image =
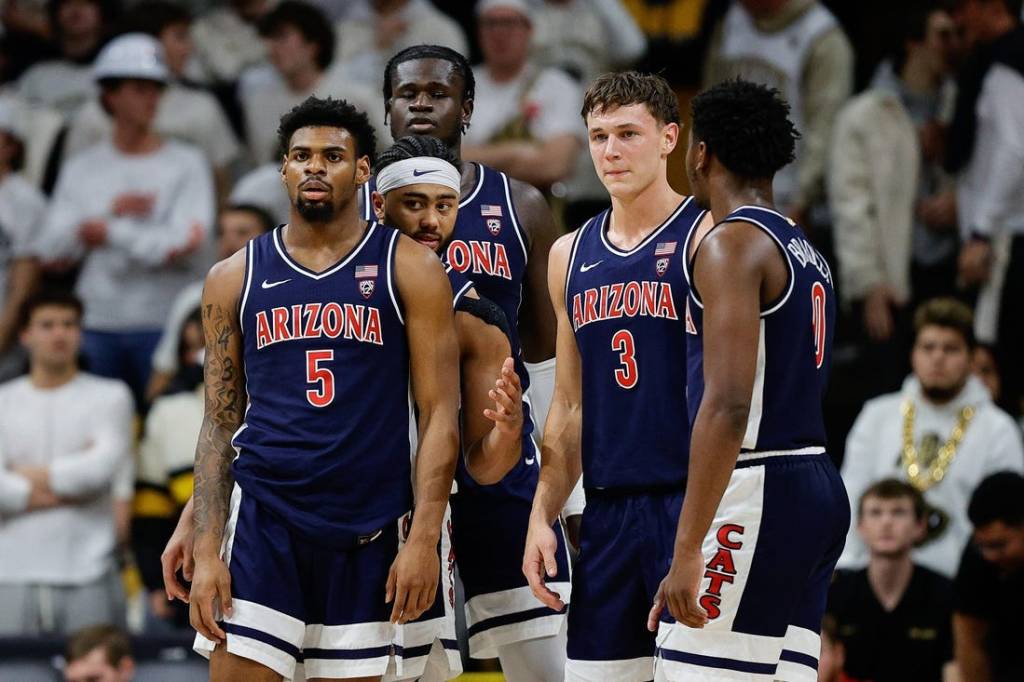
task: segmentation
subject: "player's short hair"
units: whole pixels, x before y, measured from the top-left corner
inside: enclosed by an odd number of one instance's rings
[[[100,624],[84,628],[71,635],[65,650],[65,659],[68,664],[85,657],[98,648],[102,648],[107,662],[112,666],[118,666],[123,659],[132,655],[130,638],[124,632],[115,626],[106,624]]]
[[[915,518],[919,521],[925,518],[926,508],[925,501],[919,490],[905,481],[892,478],[887,478],[876,482],[866,489],[859,498],[858,507],[858,519],[862,517],[865,503],[870,498],[886,500],[908,499],[912,502]]]
[[[789,117],[790,108],[775,89],[740,79],[723,82],[700,93],[691,101],[692,119],[692,132],[694,139],[705,143],[708,150],[732,173],[746,179],[763,179],[770,178],[795,158],[795,142],[800,136]]]
[[[928,326],[937,326],[954,330],[962,336],[969,349],[973,350],[976,344],[974,332],[974,319],[972,310],[964,303],[956,299],[947,297],[931,299],[921,304],[914,313],[914,325],[915,337],[921,333],[922,329]]]
[[[232,203],[225,206],[220,213],[235,212],[244,212],[252,215],[260,223],[261,232],[266,233],[271,231],[277,226],[277,222],[270,212],[264,208],[255,204],[247,203]]]
[[[131,8],[123,17],[119,27],[119,33],[143,33],[159,38],[162,32],[172,26],[179,24],[188,25],[192,23],[193,17],[190,11],[180,5],[164,0],[146,0]]]
[[[19,331],[27,328],[35,311],[43,307],[56,307],[69,308],[74,310],[80,321],[84,310],[82,300],[70,292],[57,289],[43,289],[27,298],[22,305],[19,312]]]
[[[440,139],[428,136],[421,136],[409,135],[399,139],[390,147],[381,152],[374,163],[373,172],[377,173],[393,163],[406,159],[420,157],[429,157],[441,159],[458,168],[459,163],[451,149]]]
[[[438,45],[431,45],[423,44],[409,47],[400,51],[391,58],[385,66],[383,84],[383,95],[386,102],[390,101],[393,95],[393,81],[398,65],[406,62],[427,59],[436,59],[446,61],[450,63],[452,71],[460,76],[463,84],[462,95],[462,101],[474,100],[475,94],[475,78],[471,67],[465,56],[450,48]]]
[[[679,123],[680,119],[678,100],[669,83],[660,75],[643,73],[635,71],[605,73],[596,78],[585,93],[581,114],[584,120],[592,113],[614,108],[636,104],[645,104],[652,116],[663,125],[669,123]]]
[[[1008,525],[1017,526],[1024,525],[1024,476],[1012,471],[1002,471],[991,475],[981,481],[973,493],[968,508],[968,517],[975,528],[980,528],[1000,520]]]
[[[356,140],[356,157],[367,156],[374,159],[376,144],[375,132],[366,115],[344,100],[311,96],[282,116],[278,130],[279,153],[283,156],[287,155],[292,135],[301,128],[315,126],[332,127],[345,129]]]
[[[333,61],[335,49],[335,34],[331,22],[320,9],[307,3],[294,0],[285,0],[259,20],[258,29],[261,36],[270,38],[286,26],[291,26],[300,32],[306,41],[317,44],[316,63],[322,69],[326,69]]]

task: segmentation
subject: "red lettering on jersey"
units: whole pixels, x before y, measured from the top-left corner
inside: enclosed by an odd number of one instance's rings
[[[730,535],[734,533],[741,536],[744,532],[744,527],[736,524],[725,524],[718,529],[717,534],[717,539],[720,545],[731,550],[739,550],[742,546],[742,542],[738,540],[731,540]]]
[[[285,340],[292,338],[288,330],[288,309],[284,307],[277,307],[272,309],[273,321],[273,336],[275,342]]]
[[[503,244],[486,241],[471,240],[467,242],[460,240],[453,240],[449,245],[447,251],[448,262],[459,272],[466,272],[471,268],[474,273],[485,273],[489,275],[511,280],[512,274],[507,252]]]
[[[598,315],[596,305],[598,297],[598,292],[594,289],[588,289],[585,293],[584,316],[584,324],[592,322],[598,319]]]
[[[256,317],[257,348],[261,349],[273,342],[269,322],[265,311],[258,311]]]
[[[641,282],[642,295],[641,308],[643,314],[649,316],[657,316],[656,300],[658,288],[658,282]]]
[[[672,293],[671,285],[667,283],[663,283],[660,287],[660,292],[658,304],[658,316],[670,319],[677,320],[678,316],[676,310]]]
[[[717,572],[712,570],[709,570],[704,573],[704,577],[710,579],[710,584],[705,593],[716,596],[721,596],[721,591],[723,584],[731,584],[735,581],[733,576]]]
[[[301,326],[303,305],[299,304],[291,306],[291,338],[302,338],[302,330]]]
[[[379,311],[375,306],[368,309],[368,315],[365,327],[365,336],[362,340],[370,342],[378,345],[382,345],[382,336],[381,323]]]
[[[467,271],[471,264],[470,251],[469,247],[465,242],[458,240],[453,240],[450,244],[447,251],[447,257],[449,262],[458,272],[463,273]]]
[[[615,283],[610,286],[611,293],[611,297],[607,315],[607,319],[622,317],[622,296],[624,287],[624,283]]]
[[[319,315],[322,305],[319,303],[310,303],[305,306],[306,320],[303,336],[306,338],[316,338],[321,336],[322,332],[319,326]]]
[[[345,338],[353,338],[354,335],[357,339],[362,339],[363,334],[362,323],[362,313],[364,306],[360,305],[354,306],[350,306],[346,305],[344,310],[345,314]]]
[[[732,575],[736,575],[736,570],[731,551],[721,546],[715,555],[707,565],[707,568],[713,571],[720,571]]]
[[[489,243],[484,243],[477,241],[470,241],[473,264],[473,273],[485,272],[489,273],[493,272],[493,266],[491,258],[491,254],[488,248]]]
[[[338,338],[342,332],[344,321],[344,314],[340,305],[334,302],[325,304],[322,315],[322,322],[323,334],[330,338]]]
[[[722,598],[706,594],[700,597],[699,604],[706,612],[709,619],[713,620],[718,618],[721,614],[719,607]]]
[[[609,292],[610,288],[608,285],[602,285],[599,290],[600,295],[599,314],[599,319],[606,319],[608,315]]]
[[[573,297],[573,325],[574,329],[579,329],[584,323],[581,302],[581,295],[577,293]]]
[[[496,244],[494,261],[495,267],[494,274],[506,279],[512,280],[511,269],[505,248],[503,244]]]
[[[632,281],[625,286],[624,301],[624,311],[627,316],[634,317],[638,314],[640,301],[640,288],[638,282]]]

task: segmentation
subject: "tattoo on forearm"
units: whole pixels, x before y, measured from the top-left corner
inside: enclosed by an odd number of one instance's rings
[[[208,304],[203,307],[202,315],[206,346],[205,374],[206,388],[205,414],[196,450],[194,478],[194,517],[196,538],[212,533],[218,540],[224,529],[233,482],[230,466],[235,454],[231,439],[242,422],[245,406],[244,375],[231,352],[232,345],[238,342],[238,328],[229,311],[218,305]]]

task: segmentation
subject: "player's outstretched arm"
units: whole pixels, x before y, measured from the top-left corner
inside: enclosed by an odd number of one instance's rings
[[[238,304],[244,278],[245,254],[244,250],[215,265],[207,276],[202,299],[202,317],[206,348],[205,373],[205,413],[196,450],[194,481],[194,549],[195,567],[190,597],[190,622],[200,634],[214,641],[224,641],[224,632],[217,624],[217,606],[225,614],[231,614],[230,576],[220,552],[233,482],[230,466],[236,453],[230,441],[243,421],[246,401]]]
[[[573,331],[566,311],[564,296],[568,262],[574,234],[560,237],[552,247],[549,260],[548,285],[550,299],[557,322],[555,387],[544,431],[541,452],[541,471],[534,499],[522,568],[535,596],[550,608],[561,609],[564,605],[559,596],[544,585],[545,576],[551,578],[557,574],[556,550],[557,541],[552,527],[581,473],[581,457],[580,444],[582,420],[581,395],[581,363]]]
[[[510,189],[517,214],[529,239],[529,256],[523,284],[523,303],[521,307],[519,328],[524,360],[533,363],[542,362],[553,357],[555,352],[557,324],[548,291],[549,254],[557,234],[550,208],[542,193],[530,184],[510,179]]]
[[[704,303],[704,395],[692,429],[688,481],[676,537],[672,567],[659,588],[648,622],[649,630],[655,630],[662,609],[667,606],[675,619],[685,625],[698,628],[707,623],[707,615],[697,602],[699,584],[705,570],[701,548],[732,474],[745,433],[755,375],[759,338],[761,288],[764,277],[764,258],[772,256],[765,248],[776,249],[767,236],[748,225],[728,223],[718,227],[701,244],[695,264],[694,283]]]
[[[435,596],[439,574],[437,544],[455,470],[458,447],[459,370],[451,288],[440,261],[433,252],[403,236],[398,241],[395,258],[397,287],[404,309],[405,323],[409,346],[412,389],[418,410],[419,445],[415,461],[415,510],[409,537],[392,566],[388,581],[386,600],[394,602],[391,621],[404,623],[413,620],[429,607]]]

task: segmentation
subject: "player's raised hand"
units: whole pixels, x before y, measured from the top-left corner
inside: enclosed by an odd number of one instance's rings
[[[392,623],[404,624],[414,620],[427,610],[434,601],[438,584],[440,567],[437,546],[428,542],[410,540],[401,548],[390,569],[386,587],[386,603],[394,602],[390,619]]]
[[[507,357],[503,363],[499,377],[495,381],[494,388],[489,391],[489,397],[493,400],[495,405],[494,409],[485,409],[483,415],[495,423],[495,428],[504,435],[518,440],[521,436],[523,424],[522,393],[520,379],[515,371],[513,358]]]
[[[189,593],[177,579],[176,574],[180,567],[186,580],[191,581],[194,573],[193,543],[194,539],[193,530],[192,500],[190,499],[183,510],[173,533],[161,555],[162,572],[166,595],[169,601],[176,598],[186,603],[189,603]]]
[[[217,622],[218,611],[228,617],[232,614],[231,591],[231,579],[229,571],[223,560],[217,554],[196,558],[193,579],[189,597],[190,611],[190,623],[197,632],[213,642],[224,643],[226,635]]]
[[[674,558],[668,574],[662,581],[655,597],[654,603],[648,617],[647,628],[652,632],[656,631],[662,610],[667,606],[671,615],[681,624],[694,628],[702,628],[708,621],[707,613],[697,602],[700,584],[705,569],[703,556],[700,551],[683,554],[678,553]]]
[[[542,522],[531,520],[526,541],[522,570],[535,597],[549,608],[560,611],[566,606],[559,595],[545,585],[545,578],[556,578],[558,570],[556,558],[557,548],[557,539],[553,529]]]

